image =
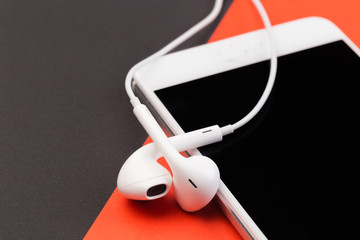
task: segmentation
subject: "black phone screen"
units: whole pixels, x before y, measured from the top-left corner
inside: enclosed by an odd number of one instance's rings
[[[219,166],[221,178],[243,207],[263,232],[270,239],[322,239],[326,236],[343,238],[348,233],[357,217],[354,212],[358,202],[359,179],[358,175],[359,147],[359,101],[360,59],[343,41],[339,41],[280,57],[275,85],[267,103],[256,117],[232,135],[226,136],[222,142],[201,148],[199,152],[212,158]],[[157,91],[157,95],[185,131],[189,131],[216,124],[223,126],[237,121],[247,114],[257,102],[266,84],[270,66],[269,60]]]

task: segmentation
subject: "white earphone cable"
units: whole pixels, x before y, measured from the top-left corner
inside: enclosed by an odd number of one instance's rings
[[[237,122],[232,125],[233,129],[235,130],[241,127],[251,120],[255,115],[259,112],[266,102],[272,90],[275,81],[277,69],[277,56],[275,44],[273,35],[271,27],[271,23],[266,11],[263,6],[259,0],[252,0],[258,11],[262,19],[266,29],[269,40],[271,53],[270,62],[271,66],[267,84],[262,95],[257,103],[251,111],[247,115]]]
[[[141,104],[139,100],[134,93],[132,87],[132,81],[135,73],[138,69],[157,58],[166,54],[181,44],[204,28],[212,22],[214,21],[221,11],[223,0],[215,0],[214,6],[211,12],[202,20],[177,38],[155,53],[136,64],[129,70],[125,80],[125,88],[131,103],[134,107]],[[222,127],[222,131],[223,135],[226,135],[241,127],[251,120],[261,109],[267,101],[273,87],[275,81],[277,68],[277,57],[274,39],[271,28],[271,23],[265,9],[259,0],[252,0],[260,15],[265,26],[269,38],[271,55],[270,59],[271,65],[268,81],[263,93],[259,100],[252,110],[244,117],[236,123]]]

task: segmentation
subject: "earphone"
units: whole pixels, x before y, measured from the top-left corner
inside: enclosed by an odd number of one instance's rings
[[[191,132],[181,135],[168,138],[147,108],[135,95],[132,89],[132,81],[134,73],[141,67],[159,57],[167,53],[198,32],[212,22],[218,15],[222,6],[222,0],[216,0],[213,8],[209,15],[197,24],[184,33],[154,54],[133,66],[128,73],[125,82],[125,87],[131,103],[134,108],[133,111],[138,120],[153,141],[153,143],[144,146],[136,151],[129,157],[120,170],[117,181],[118,191],[127,198],[138,200],[150,200],[160,198],[167,194],[173,183],[175,196],[177,202],[183,210],[190,212],[199,210],[206,206],[213,198],[218,190],[220,182],[220,173],[218,168],[214,162],[209,158],[205,156],[191,156],[187,158],[181,155],[179,152],[196,148],[216,142],[221,141],[225,135],[227,135],[244,125],[254,117],[260,110],[267,100],[271,92],[275,80],[277,65],[277,57],[271,30],[271,23],[262,4],[257,0],[252,0],[261,16],[268,34],[271,48],[271,67],[268,82],[263,93],[255,107],[243,118],[237,122],[223,127],[213,126]],[[172,170],[173,176],[163,167],[156,160],[163,155]]]

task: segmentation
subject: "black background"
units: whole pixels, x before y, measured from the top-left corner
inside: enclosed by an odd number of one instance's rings
[[[153,53],[207,15],[211,9],[214,1],[168,0],[164,1],[154,0],[101,0],[0,0],[0,188],[0,239],[82,239],[115,188],[118,171],[126,158],[144,142],[146,134],[134,118],[124,87],[124,78],[129,68],[138,61]],[[216,25],[215,23],[181,47],[186,47],[206,42]],[[225,9],[231,4],[229,0],[225,2]]]

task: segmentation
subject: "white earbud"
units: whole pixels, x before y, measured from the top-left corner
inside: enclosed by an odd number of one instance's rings
[[[182,209],[189,212],[197,211],[206,206],[212,199],[215,195],[219,187],[220,181],[220,173],[215,163],[207,157],[203,156],[193,156],[188,158],[180,157],[176,159],[172,159],[173,165],[177,165],[173,167],[173,181],[176,200]]]
[[[119,173],[117,181],[117,186],[120,193],[128,198],[136,200],[150,200],[159,198],[167,194],[172,184],[172,177],[169,171],[157,162],[157,159],[161,157],[161,155],[153,142],[140,148],[131,155],[123,165]]]
[[[223,135],[221,130],[218,126],[214,126],[198,130],[174,137],[168,139],[148,110],[145,105],[140,104],[133,109],[136,116],[154,142],[142,147],[130,156],[121,169],[118,178],[118,188],[121,193],[127,197],[132,199],[145,200],[158,198],[163,196],[169,191],[171,184],[171,180],[173,181],[176,200],[183,209],[190,212],[199,210],[208,204],[217,192],[220,181],[220,176],[219,171],[215,163],[210,159],[204,156],[192,156],[188,158],[183,157],[179,152],[221,141]],[[165,157],[173,173],[173,179],[168,171],[156,161],[161,155]]]
[[[166,195],[172,183],[172,178],[170,173],[163,167],[157,161],[162,155],[155,145],[155,143],[150,143],[140,148],[131,155],[123,165],[118,176],[117,185],[120,192],[125,196],[131,199],[140,200],[149,200],[159,198]],[[222,140],[222,130],[216,125],[169,138],[170,143],[174,146],[177,151],[181,152],[214,143]]]

